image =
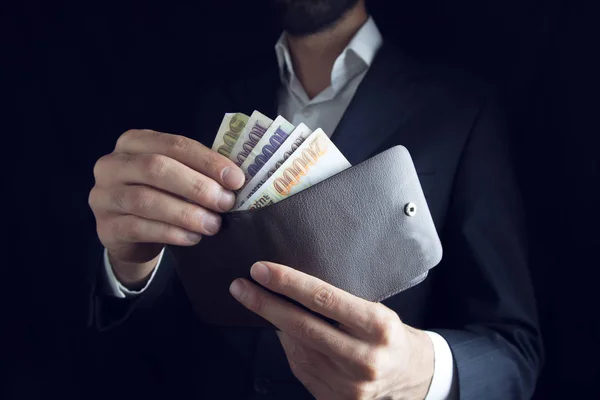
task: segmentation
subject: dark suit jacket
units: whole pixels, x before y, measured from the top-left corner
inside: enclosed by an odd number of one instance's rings
[[[542,362],[542,348],[528,268],[521,202],[510,163],[506,121],[491,90],[476,81],[446,69],[418,63],[385,44],[380,51],[331,139],[353,165],[394,145],[403,144],[411,153],[444,248],[443,259],[424,282],[385,301],[409,325],[438,332],[447,340],[453,352],[461,399],[525,399],[531,397]],[[106,387],[97,389],[139,396],[205,395],[209,398],[246,398],[305,399],[311,396],[291,374],[282,350],[273,332],[250,329],[226,329],[204,325],[195,318],[174,271],[172,256],[167,252],[151,286],[138,298],[131,300],[110,299],[96,291],[90,320],[98,330],[99,355],[106,361]],[[255,108],[270,116],[276,116],[276,93],[280,83],[273,56],[234,83],[216,84],[214,93],[205,93],[196,108],[194,126],[171,120],[149,128],[184,134],[210,146],[223,113],[233,111],[251,113]]]

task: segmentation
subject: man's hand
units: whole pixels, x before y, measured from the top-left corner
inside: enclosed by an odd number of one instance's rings
[[[121,135],[113,152],[99,159],[94,167],[95,185],[89,194],[89,202],[96,219],[98,236],[108,252],[115,274],[122,283],[128,286],[136,286],[150,275],[156,264],[157,258],[165,244],[189,246],[199,243],[202,235],[213,235],[220,229],[221,221],[218,213],[230,210],[234,203],[235,198],[231,190],[241,188],[245,175],[232,161],[197,142],[186,137],[145,130],[130,130]]]
[[[279,264],[263,262],[252,265],[251,276],[264,287],[288,297],[316,312],[337,322],[337,327],[278,297],[245,279],[235,279],[230,288],[232,295],[246,307],[269,321],[280,330],[278,334],[293,373],[317,399],[422,399],[426,397],[433,374],[434,362],[433,346],[427,334],[403,324],[396,313],[379,303],[370,302],[347,293],[316,278]]]

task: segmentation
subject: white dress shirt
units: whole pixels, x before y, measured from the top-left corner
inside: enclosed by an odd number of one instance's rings
[[[333,133],[383,42],[381,35],[371,16],[335,61],[331,75],[331,85],[312,99],[309,99],[301,83],[295,75],[288,47],[285,33],[281,35],[275,47],[282,84],[278,97],[278,113],[295,125],[304,123],[311,129],[321,128],[329,137]],[[451,400],[456,398],[457,385],[452,353],[448,344],[442,336],[434,332],[425,331],[432,340],[435,356],[433,378],[425,400]],[[106,287],[110,295],[121,298],[131,297],[139,295],[150,285],[163,257],[164,249],[160,256],[158,263],[145,287],[138,291],[129,290],[117,280],[105,250],[104,258]]]

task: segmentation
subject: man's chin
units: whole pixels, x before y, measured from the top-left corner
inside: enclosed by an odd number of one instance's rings
[[[346,12],[354,7],[360,0],[271,0],[275,7],[282,29],[292,36],[306,36],[323,31],[335,24]]]

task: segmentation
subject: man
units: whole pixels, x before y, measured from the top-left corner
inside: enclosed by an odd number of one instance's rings
[[[531,286],[528,278],[519,198],[508,160],[504,121],[488,89],[460,75],[418,63],[384,43],[374,21],[369,17],[363,0],[275,0],[285,31],[276,46],[278,74],[266,69],[265,75],[244,78],[203,97],[197,127],[186,136],[134,129],[121,135],[112,154],[100,158],[94,169],[96,184],[90,194],[90,204],[96,217],[98,235],[106,250],[95,299],[95,324],[118,350],[119,358],[106,355],[109,367],[107,385],[122,390],[133,386],[135,396],[190,394],[212,398],[234,398],[319,399],[518,399],[531,397],[541,365],[542,353]],[[245,306],[276,325],[278,332],[214,327],[196,321],[173,269],[174,259],[164,245],[193,246],[205,235],[219,234],[221,212],[229,211],[234,201],[233,191],[243,184],[243,173],[230,161],[208,148],[223,113],[229,111],[251,112],[254,108],[268,115],[280,114],[294,124],[304,122],[311,128],[322,127],[353,165],[398,143],[410,150],[444,247],[444,258],[424,282],[380,304],[364,301],[294,269],[260,259],[249,269],[256,283],[241,279],[232,282],[230,293]],[[264,290],[279,292],[339,323],[335,327]],[[128,360],[142,359],[145,365],[127,368]]]

